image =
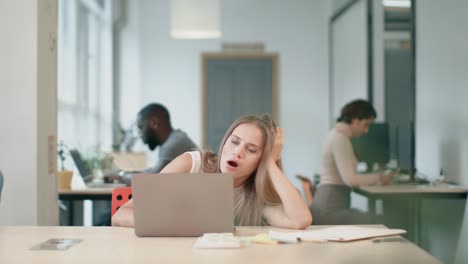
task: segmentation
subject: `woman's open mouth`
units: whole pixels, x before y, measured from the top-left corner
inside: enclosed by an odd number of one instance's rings
[[[239,166],[237,162],[232,160],[228,160],[230,161],[227,161],[228,165],[234,168],[237,168]]]

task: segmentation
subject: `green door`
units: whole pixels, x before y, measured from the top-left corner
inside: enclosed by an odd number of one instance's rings
[[[204,93],[203,97],[204,119],[204,145],[216,153],[220,142],[230,124],[239,116],[249,114],[262,114],[267,113],[275,117],[274,102],[276,97],[275,93],[276,79],[275,73],[277,56],[233,56],[221,57],[211,56],[204,57]]]

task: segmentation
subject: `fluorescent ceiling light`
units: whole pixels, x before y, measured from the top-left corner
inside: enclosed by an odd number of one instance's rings
[[[171,35],[173,38],[192,39],[200,39],[217,38],[221,37],[220,22],[219,16],[220,10],[220,0],[171,0]]]
[[[395,7],[406,8],[410,8],[411,6],[411,1],[409,0],[383,0],[382,2],[385,7]]]

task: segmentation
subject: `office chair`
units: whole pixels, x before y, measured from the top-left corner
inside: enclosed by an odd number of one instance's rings
[[[112,192],[112,197],[111,214],[111,218],[119,208],[129,200],[132,198],[132,187],[121,187],[119,188],[114,188]]]
[[[313,196],[316,190],[316,185],[307,177],[303,175],[299,174],[297,174],[296,177],[300,180],[306,200],[307,205],[309,206],[311,205],[313,200]]]

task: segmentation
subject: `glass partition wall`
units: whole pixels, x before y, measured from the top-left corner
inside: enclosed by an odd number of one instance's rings
[[[414,104],[415,100],[413,35],[414,31],[413,13],[414,3],[409,0],[384,1],[378,0],[350,0],[341,6],[330,19],[329,31],[330,41],[329,45],[330,51],[330,87],[329,92],[330,104],[330,126],[334,125],[342,106],[349,101],[360,98],[365,99],[372,103],[377,111],[378,117],[377,122],[387,124],[389,140],[389,162],[387,166],[401,169],[407,176],[407,180],[414,179]]]

